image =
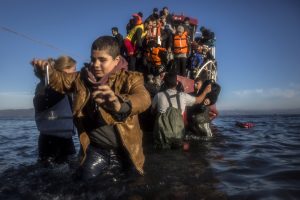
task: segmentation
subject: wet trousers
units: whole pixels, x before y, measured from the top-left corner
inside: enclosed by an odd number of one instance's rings
[[[86,158],[84,162],[80,167],[78,172],[81,179],[84,180],[89,180],[99,175],[115,175],[119,174],[122,170],[123,167],[120,155],[117,150],[113,149],[105,149],[91,145],[89,145],[89,146],[86,153]]]

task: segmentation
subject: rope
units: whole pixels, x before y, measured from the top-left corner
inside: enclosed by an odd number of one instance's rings
[[[44,42],[40,40],[34,39],[34,38],[19,32],[13,30],[6,27],[1,26],[1,28],[2,30],[16,35],[20,37],[24,38],[33,42],[39,44],[43,46],[45,46],[60,52],[67,53],[66,51],[48,43]],[[82,59],[86,59],[81,56],[77,54],[73,54],[71,55],[75,55],[81,58]]]

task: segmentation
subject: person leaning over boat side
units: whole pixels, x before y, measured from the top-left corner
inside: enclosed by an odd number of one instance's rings
[[[143,167],[145,158],[144,157],[142,143],[142,133],[139,125],[138,114],[144,111],[150,106],[151,102],[149,94],[145,88],[143,76],[141,73],[127,71],[127,62],[119,53],[119,47],[115,39],[110,36],[102,36],[94,41],[91,48],[91,63],[82,68],[81,72],[70,74],[61,73],[51,67],[49,68],[50,80],[50,86],[55,90],[59,92],[71,91],[75,93],[74,104],[74,116],[79,135],[81,147],[81,164],[78,171],[79,177],[85,180],[91,179],[101,174],[117,174],[126,168],[125,163],[130,159],[135,168],[140,174],[144,173]],[[48,62],[44,60],[33,60],[32,64],[42,69]]]
[[[72,112],[72,98],[70,94],[62,94],[55,91],[46,85],[44,77],[41,75],[42,73],[37,67],[35,70],[35,74],[40,80],[36,87],[35,94],[33,101],[35,110],[35,119],[37,127],[40,132],[38,143],[38,161],[47,166],[53,163],[60,163],[67,162],[69,156],[76,153],[72,137],[75,133]],[[76,61],[72,58],[68,56],[62,56],[57,59],[49,59],[49,62],[52,67],[61,72],[70,73],[74,73],[76,70]]]
[[[190,107],[187,108],[188,126],[188,128],[193,134],[206,136],[210,137],[213,136],[210,126],[210,123],[215,114],[214,112],[210,110],[210,106],[215,104],[218,98],[221,88],[218,84],[213,81],[209,80],[205,80],[202,75],[202,77],[197,77],[194,82],[195,82],[195,90],[194,95],[196,96],[202,93],[205,87],[210,84],[212,89],[211,90],[205,97],[205,98],[201,104],[194,105]]]

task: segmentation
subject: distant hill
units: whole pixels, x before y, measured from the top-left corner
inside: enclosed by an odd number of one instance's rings
[[[30,109],[14,109],[0,110],[0,117],[34,117],[34,109],[32,108]]]

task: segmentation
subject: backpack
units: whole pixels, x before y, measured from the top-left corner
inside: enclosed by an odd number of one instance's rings
[[[184,123],[180,107],[180,98],[179,93],[170,96],[166,91],[163,91],[163,92],[167,98],[169,105],[165,113],[162,113],[158,114],[154,127],[154,140],[155,148],[164,149],[177,148],[181,146],[182,145],[182,141],[185,131],[184,127]],[[173,107],[170,98],[173,98],[176,97],[178,108]]]

